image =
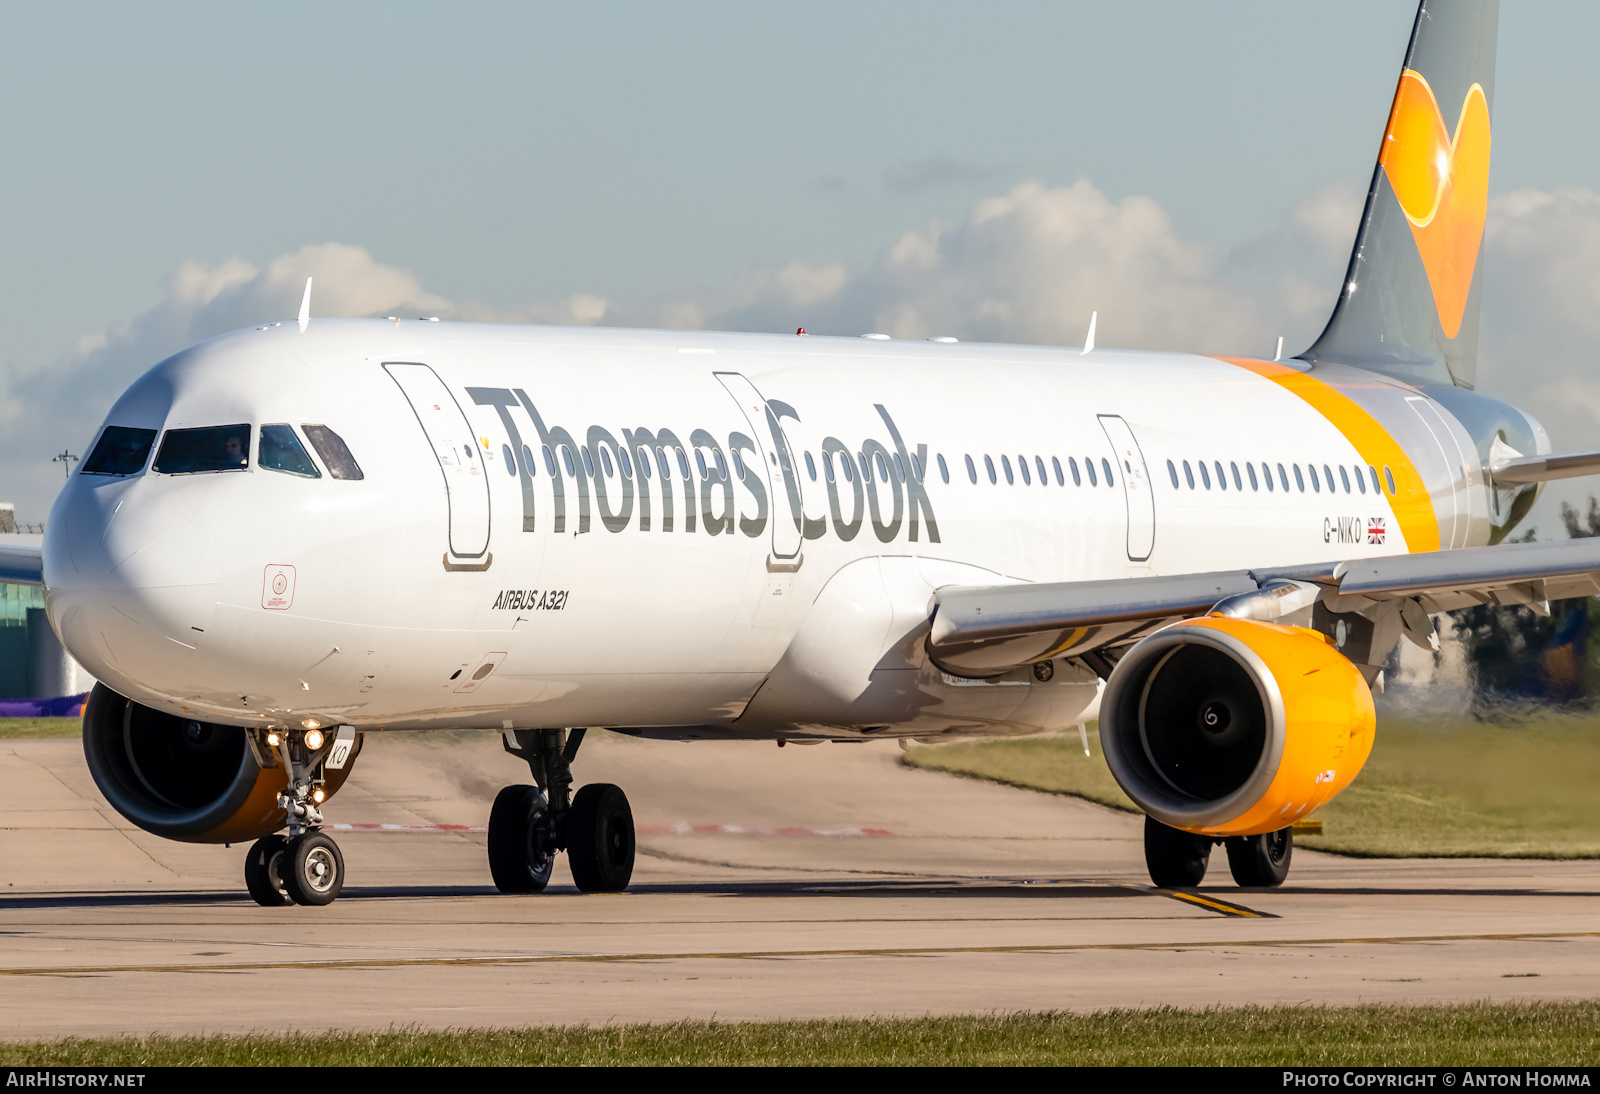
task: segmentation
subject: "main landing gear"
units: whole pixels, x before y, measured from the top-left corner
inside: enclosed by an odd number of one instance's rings
[[[1222,843],[1226,850],[1230,871],[1236,883],[1242,887],[1274,887],[1282,884],[1288,875],[1292,856],[1292,830],[1288,828],[1257,836],[1219,838],[1197,835],[1165,825],[1146,815],[1144,833],[1145,858],[1152,883],[1163,888],[1185,888],[1199,885],[1206,872],[1213,844]]]
[[[616,892],[628,887],[635,858],[635,837],[632,813],[623,790],[611,784],[588,784],[573,794],[570,766],[586,732],[581,728],[569,732],[558,730],[508,730],[504,742],[505,749],[528,763],[536,786],[516,785],[502,788],[491,809],[488,836],[488,853],[491,872],[497,888],[506,893],[530,893],[542,891],[548,883],[556,854],[565,849],[574,882],[581,891]]]
[[[278,907],[290,904],[321,906],[332,903],[341,893],[345,875],[344,859],[335,841],[321,831],[324,766],[343,767],[355,735],[342,729],[337,736],[312,730],[304,733],[272,732],[264,740],[289,776],[285,789],[277,800],[288,821],[289,835],[269,835],[254,842],[246,856],[245,881],[250,896],[261,906]]]

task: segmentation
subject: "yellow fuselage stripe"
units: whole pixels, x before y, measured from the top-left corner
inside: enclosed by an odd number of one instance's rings
[[[1346,395],[1310,375],[1277,362],[1249,358],[1221,357],[1217,359],[1246,369],[1272,381],[1301,398],[1343,434],[1367,464],[1380,469],[1388,468],[1394,475],[1395,493],[1387,499],[1409,552],[1436,551],[1441,547],[1437,517],[1425,483],[1401,444],[1364,409]]]

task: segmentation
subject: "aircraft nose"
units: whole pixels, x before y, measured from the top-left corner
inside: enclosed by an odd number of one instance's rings
[[[157,688],[200,644],[215,612],[218,571],[215,539],[203,519],[169,484],[136,481],[81,486],[63,495],[47,527],[45,553],[47,610],[65,646],[97,679],[138,683]]]

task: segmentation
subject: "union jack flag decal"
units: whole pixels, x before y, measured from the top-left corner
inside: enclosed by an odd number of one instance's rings
[[[1385,535],[1386,531],[1384,518],[1369,518],[1367,530],[1367,543],[1375,545],[1381,545],[1385,543]]]

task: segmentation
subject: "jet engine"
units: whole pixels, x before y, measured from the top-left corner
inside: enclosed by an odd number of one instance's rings
[[[266,743],[266,732],[187,719],[144,706],[97,684],[85,705],[82,741],[90,773],[102,794],[121,815],[144,830],[169,839],[195,843],[229,843],[250,841],[284,828],[288,820],[277,802],[288,781],[280,759]],[[325,770],[324,797],[331,797],[351,771],[360,742],[360,736],[341,770]]]
[[[1174,624],[1135,645],[1116,665],[1101,700],[1101,739],[1109,769],[1127,794],[1152,817],[1169,826],[1208,836],[1248,836],[1277,831],[1314,812],[1348,785],[1363,766],[1372,748],[1375,716],[1371,693],[1359,670],[1315,630],[1210,615]]]

